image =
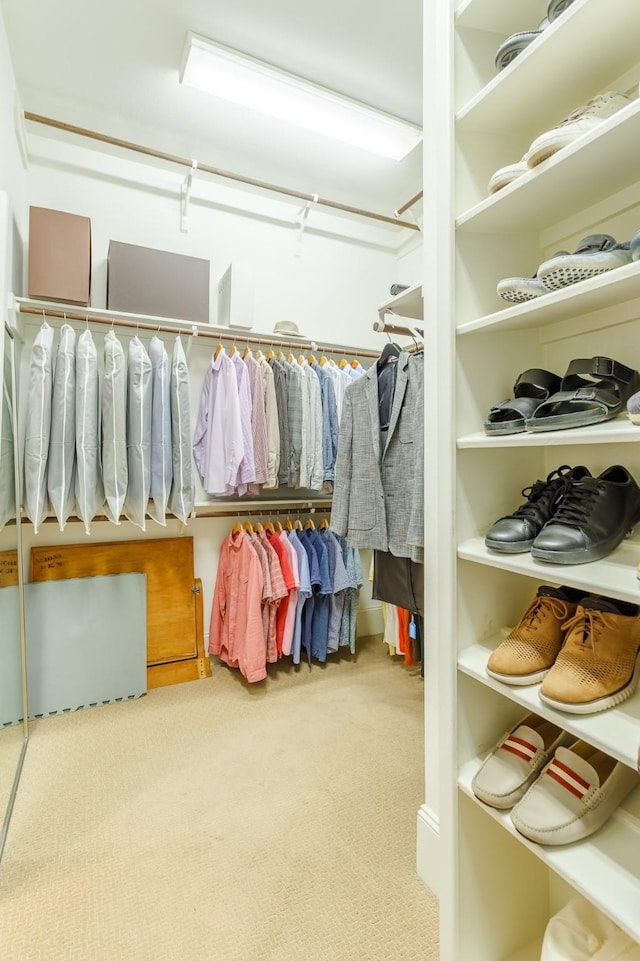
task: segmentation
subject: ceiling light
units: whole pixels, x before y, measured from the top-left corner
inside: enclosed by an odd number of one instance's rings
[[[188,36],[180,74],[180,82],[229,101],[394,160],[401,160],[422,140],[422,129],[384,113],[190,32]]]

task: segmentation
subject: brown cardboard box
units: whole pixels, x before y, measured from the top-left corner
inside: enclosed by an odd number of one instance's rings
[[[90,304],[91,284],[91,223],[90,218],[50,209],[31,206],[29,224],[28,289],[29,297],[87,306]]]
[[[203,323],[209,323],[209,280],[210,264],[207,260],[111,240],[109,246],[107,280],[107,308],[118,311],[158,316]]]

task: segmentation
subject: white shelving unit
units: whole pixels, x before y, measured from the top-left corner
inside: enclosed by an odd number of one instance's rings
[[[439,647],[431,678],[426,664],[427,700],[437,700],[438,748],[426,753],[427,783],[438,782],[438,844],[431,852],[440,862],[441,958],[446,961],[536,961],[548,920],[578,891],[640,943],[640,788],[632,793],[605,826],[585,841],[555,848],[537,845],[518,835],[507,812],[493,810],[476,799],[471,789],[472,776],[497,741],[516,721],[532,710],[636,770],[640,743],[640,690],[621,706],[593,715],[574,715],[548,708],[538,697],[538,686],[512,688],[485,673],[489,654],[525,611],[540,584],[565,585],[640,605],[640,531],[600,562],[570,566],[538,563],[529,554],[503,555],[486,549],[483,535],[492,522],[523,503],[522,490],[563,464],[585,464],[595,476],[613,464],[624,464],[640,483],[640,430],[624,417],[587,428],[491,437],[482,428],[492,404],[511,396],[515,379],[529,367],[542,367],[563,376],[571,359],[607,355],[640,370],[640,262],[519,305],[507,305],[495,292],[500,278],[530,275],[557,250],[572,250],[587,233],[608,233],[623,242],[640,229],[640,166],[636,160],[640,131],[640,46],[640,5],[633,0],[575,0],[572,5],[499,75],[493,64],[496,47],[511,33],[536,27],[546,14],[546,0],[451,0],[425,8],[425,99],[425,143],[435,145],[425,161],[425,251],[425,313],[439,320],[426,333],[431,364],[426,403],[435,414],[427,429],[426,500],[427,638]],[[485,185],[495,170],[520,159],[533,139],[597,93],[615,89],[637,99],[586,135],[491,197]]]
[[[405,290],[389,299],[378,307],[379,319],[384,320],[387,315],[392,315],[422,321],[424,316],[422,283],[420,282],[410,286]]]

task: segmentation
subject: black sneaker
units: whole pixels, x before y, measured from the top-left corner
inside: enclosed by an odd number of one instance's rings
[[[574,479],[590,476],[588,468],[580,466],[573,468],[563,465],[550,473],[544,481],[538,480],[531,486],[522,490],[522,495],[528,499],[512,514],[498,519],[485,534],[485,545],[490,549],[505,553],[519,553],[528,551],[536,538],[554,514],[563,496]]]
[[[578,564],[597,560],[611,553],[640,519],[640,488],[624,466],[616,465],[609,468],[597,477],[586,476],[572,481],[554,515],[535,539],[531,554],[536,559],[558,564]]]

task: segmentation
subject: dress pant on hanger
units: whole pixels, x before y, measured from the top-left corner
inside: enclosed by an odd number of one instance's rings
[[[373,599],[383,601],[417,614],[424,615],[424,565],[416,562],[410,558],[398,557],[391,553],[379,550],[374,550],[374,569],[372,595]]]

